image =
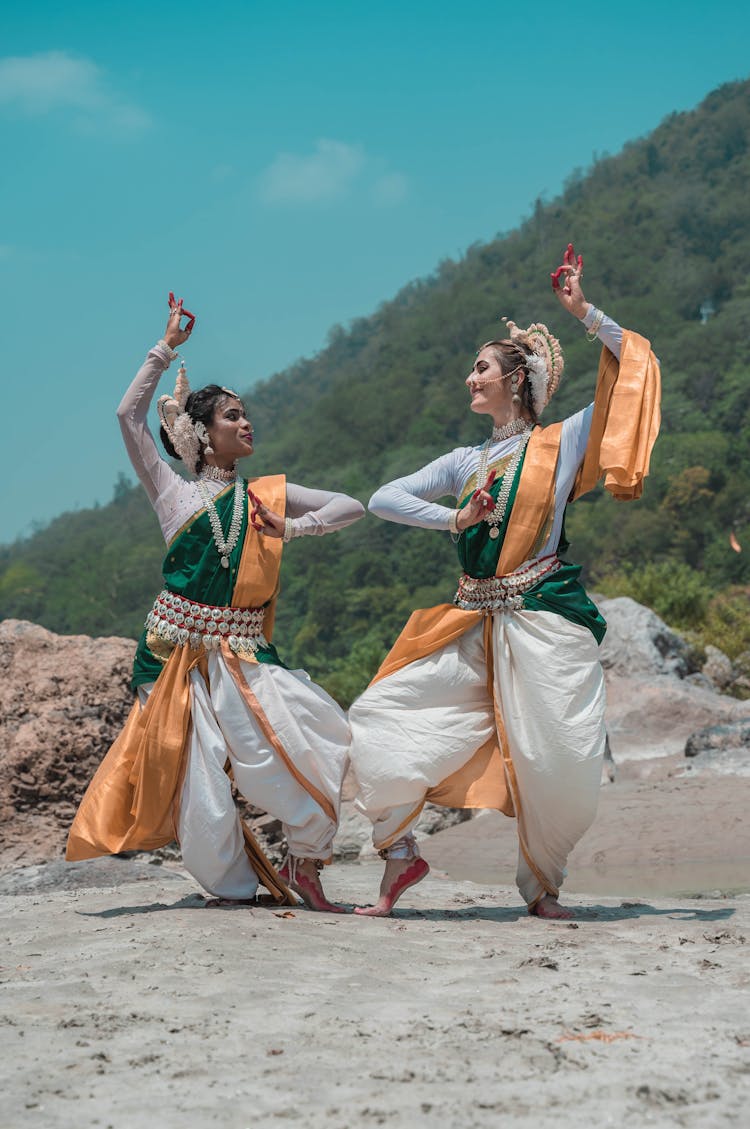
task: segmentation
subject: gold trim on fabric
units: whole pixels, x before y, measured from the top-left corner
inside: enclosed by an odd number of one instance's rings
[[[314,785],[304,777],[290,757],[276,733],[259,701],[242,674],[240,659],[224,644],[222,651],[226,664],[239,691],[256,720],[263,734],[282,759],[290,773],[315,801],[332,822],[337,823],[336,813],[332,802]]]
[[[279,574],[284,544],[282,538],[274,538],[265,536],[254,528],[248,519],[246,535],[231,600],[232,605],[240,607],[265,607],[264,636],[270,643],[272,638],[276,600],[279,590]],[[286,479],[284,475],[273,475],[250,480],[248,485],[267,507],[283,517],[286,511]]]
[[[545,428],[535,428],[528,443],[517,491],[511,512],[496,571],[498,576],[513,572],[534,555],[534,549],[553,511],[554,503],[555,475],[558,460],[562,428],[561,422]]]
[[[488,465],[488,472],[495,469],[498,477],[503,476],[513,456],[512,451],[509,455],[501,457]],[[459,505],[464,501],[466,497],[476,489],[478,485],[478,470],[471,474],[464,487],[460,498],[458,499]]]
[[[428,609],[417,609],[410,617],[394,645],[370,683],[372,685],[407,665],[440,649],[472,628],[482,618],[480,612],[465,611],[450,604],[444,604]]]
[[[239,819],[244,841],[243,845],[246,854],[262,885],[266,888],[277,903],[282,904],[294,905],[298,904],[298,900],[280,877],[276,869],[268,858],[245,821],[238,813]],[[231,761],[228,757],[223,769],[231,781],[235,780],[231,765]]]
[[[376,850],[385,850],[399,838],[404,830],[414,819],[420,815],[426,801],[425,796],[416,806],[406,819],[401,822],[396,830],[381,843],[374,845]]]
[[[200,664],[201,654],[181,647],[175,649],[162,670],[143,709],[136,700],[124,728],[101,763],[82,800],[69,833],[66,858],[72,861],[133,849],[151,850],[175,839],[174,798],[183,777],[191,715],[190,690],[190,671]]]
[[[167,549],[171,549],[175,542],[194,522],[194,521],[207,512],[205,506],[194,513],[186,520],[167,545]],[[230,489],[234,490],[234,483],[230,483],[223,489],[218,492],[214,497],[214,501],[224,495]]]
[[[641,497],[645,477],[649,474],[650,458],[660,425],[661,372],[648,340],[629,330],[623,330],[620,361],[604,346],[601,353],[591,427],[584,462],[579,470],[571,497],[574,499],[591,490],[603,476],[605,489],[618,500],[629,501]]]

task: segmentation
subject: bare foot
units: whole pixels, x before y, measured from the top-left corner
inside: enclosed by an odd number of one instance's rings
[[[529,909],[529,914],[548,920],[571,920],[575,915],[574,911],[566,907],[561,906],[557,899],[548,894]]]
[[[302,900],[308,908],[319,912],[342,913],[348,912],[341,906],[328,901],[323,890],[315,860],[297,858],[293,869],[289,858],[278,872],[282,879]]]
[[[390,915],[392,908],[406,889],[416,884],[426,877],[430,868],[424,859],[418,857],[413,859],[387,859],[384,874],[381,883],[379,901],[373,906],[355,907],[354,913],[359,915],[382,917]]]

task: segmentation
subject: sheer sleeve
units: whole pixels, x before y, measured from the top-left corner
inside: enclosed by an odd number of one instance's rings
[[[346,527],[364,516],[365,510],[359,501],[344,494],[313,489],[287,482],[286,505],[287,517],[291,518],[292,538],[308,535],[323,535]]]
[[[454,511],[446,506],[435,504],[434,499],[446,496],[457,496],[457,451],[453,451],[433,461],[414,473],[397,479],[379,488],[370,500],[368,509],[379,517],[401,524],[448,531],[450,527],[450,518]]]
[[[126,449],[132,465],[151,502],[155,506],[158,498],[175,486],[175,480],[182,481],[179,476],[159,454],[147,422],[147,414],[160,377],[168,367],[172,358],[167,347],[159,343],[151,349],[117,409],[117,413]]]
[[[622,342],[623,330],[615,321],[604,314],[597,332],[597,337],[615,356],[619,361]],[[591,303],[587,312],[581,321],[588,332],[593,324],[598,309]]]

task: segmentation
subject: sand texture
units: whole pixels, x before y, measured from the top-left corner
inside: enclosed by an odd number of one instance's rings
[[[51,863],[6,875],[1,899],[3,944],[2,1041],[3,1126],[7,1129],[110,1126],[114,1129],[299,1126],[332,1129],[377,1125],[466,1129],[488,1126],[740,1126],[750,1094],[750,1014],[748,1010],[750,897],[568,898],[580,910],[576,922],[552,925],[527,916],[514,889],[455,882],[438,872],[406,894],[394,917],[382,920],[268,909],[207,910],[195,885],[175,864],[153,865],[143,858],[76,864]],[[381,869],[373,862],[336,865],[325,874],[328,891],[347,903],[371,900]]]

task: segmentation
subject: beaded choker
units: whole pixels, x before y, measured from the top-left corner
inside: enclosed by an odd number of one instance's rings
[[[200,479],[216,481],[224,483],[234,481],[236,477],[236,464],[231,469],[226,470],[214,465],[207,465],[202,468],[198,477]]]
[[[492,427],[492,441],[499,441],[521,433],[530,426],[529,421],[519,418],[511,421],[505,425]]]

